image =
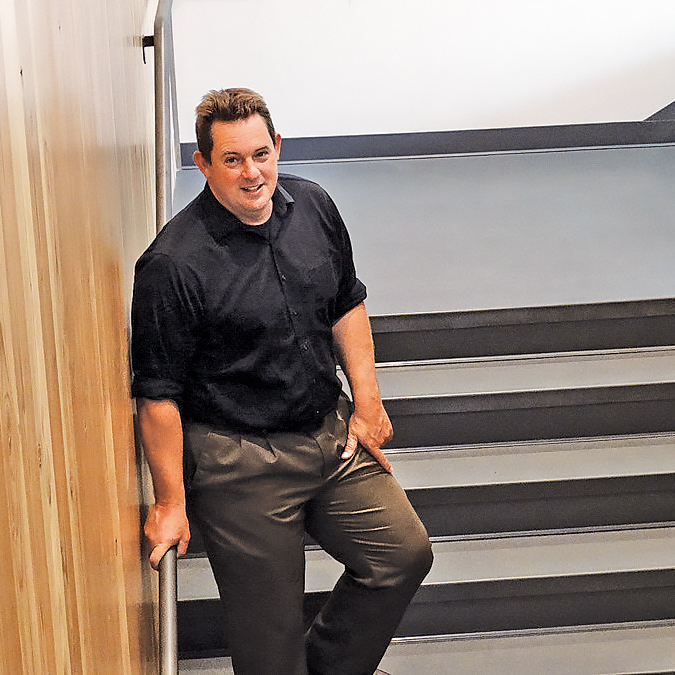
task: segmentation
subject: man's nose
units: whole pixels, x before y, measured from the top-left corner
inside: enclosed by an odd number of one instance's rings
[[[242,175],[248,179],[257,178],[261,172],[252,158],[247,158],[244,162],[242,169]]]

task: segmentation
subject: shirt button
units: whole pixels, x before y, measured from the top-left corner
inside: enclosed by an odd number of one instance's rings
[[[286,276],[282,274],[281,277],[280,276],[282,282],[285,282],[286,280]]]
[[[303,351],[307,351],[308,349],[308,344],[306,341],[301,344],[301,348]]]

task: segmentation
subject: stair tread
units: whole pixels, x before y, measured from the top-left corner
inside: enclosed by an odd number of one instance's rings
[[[591,438],[495,443],[427,448],[389,450],[387,454],[399,483],[408,490],[546,481],[578,480],[607,477],[652,475],[675,472],[675,433]]]
[[[670,569],[675,569],[675,527],[640,528],[640,529],[560,534],[464,539],[434,542],[435,561],[423,585],[538,578]],[[205,558],[189,558],[179,560],[179,601],[217,598],[217,591],[208,562]],[[330,590],[342,572],[342,566],[320,549],[312,549],[307,552],[306,592],[318,592]]]
[[[457,672],[466,674],[499,675],[506,673],[538,672],[550,675],[566,675],[572,671],[577,675],[599,675],[603,673],[669,672],[675,669],[675,622],[644,622],[643,623],[615,624],[563,629],[530,631],[510,631],[421,638],[394,638],[380,664],[381,668],[398,675],[424,672],[429,673]],[[183,660],[180,664],[180,673],[197,673],[204,675],[226,675],[234,673],[229,656],[220,658]]]
[[[675,622],[645,622],[637,623],[603,625],[566,629],[502,632],[439,637],[432,640],[406,639],[394,639],[379,666],[386,671],[403,675],[422,672],[433,673],[455,672],[467,675],[502,675],[506,673],[545,673],[549,675],[599,675],[613,673],[642,673],[673,672],[675,668]]]
[[[387,399],[517,392],[653,384],[675,381],[675,346],[603,352],[590,352],[520,357],[492,357],[481,359],[461,359],[400,364],[385,364],[377,366],[377,374],[383,398]]]

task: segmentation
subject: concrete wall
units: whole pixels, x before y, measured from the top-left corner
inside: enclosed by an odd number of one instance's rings
[[[174,0],[174,11],[181,134],[183,142],[194,140],[194,107],[207,89],[244,85],[259,90],[269,102],[279,132],[286,137],[494,128],[641,120],[675,100],[675,4],[669,0],[571,0],[548,2],[537,0],[321,0]]]

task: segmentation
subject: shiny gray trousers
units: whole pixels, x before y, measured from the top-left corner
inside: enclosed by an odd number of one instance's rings
[[[428,535],[399,484],[361,447],[350,461],[339,458],[346,442],[349,403],[341,398],[337,413],[328,416],[319,430],[308,433],[285,432],[262,435],[239,435],[200,425],[187,426],[185,436],[186,458],[195,462],[186,472],[191,512],[203,536],[225,612],[225,629],[236,675],[372,675],[413,596],[431,566],[432,556]],[[306,632],[303,617],[305,531],[346,568],[312,626]]]

